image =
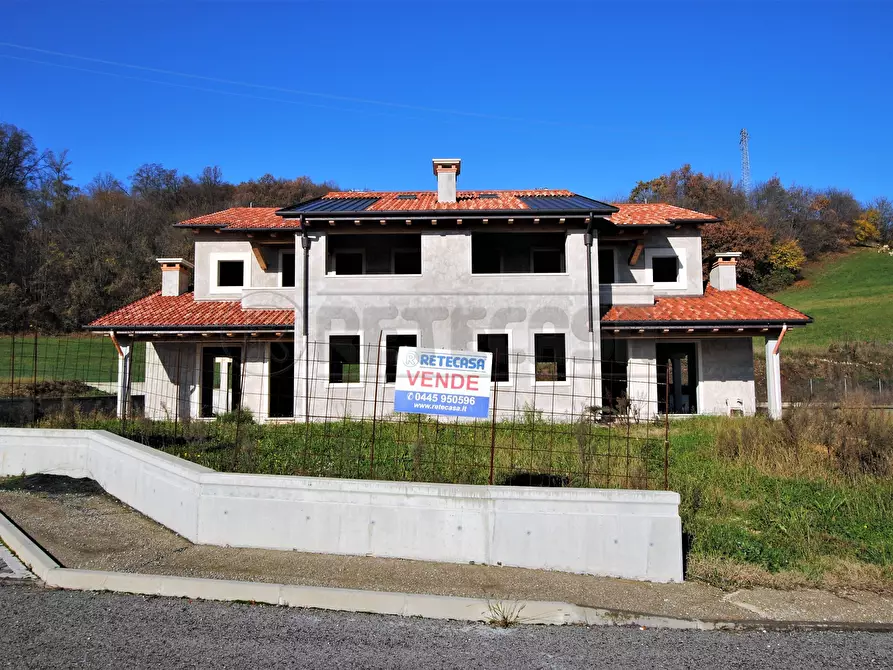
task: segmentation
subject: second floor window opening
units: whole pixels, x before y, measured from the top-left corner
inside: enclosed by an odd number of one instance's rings
[[[282,287],[295,287],[295,259],[296,257],[294,252],[282,252],[281,259],[281,283]]]
[[[614,249],[610,248],[600,248],[598,251],[598,280],[599,284],[611,284],[615,283],[615,270]]]
[[[331,235],[326,238],[326,271],[328,275],[399,275],[403,274],[416,275],[421,273],[421,234],[371,234],[365,235],[345,234],[343,235]]]
[[[566,272],[565,251],[565,233],[545,233],[505,232],[503,233],[473,233],[471,237],[472,249],[472,274],[517,273],[562,273]]]
[[[240,260],[222,260],[218,261],[217,276],[217,287],[244,287],[244,261]]]
[[[674,283],[678,281],[679,271],[679,264],[676,256],[657,256],[652,259],[653,282],[658,283]]]

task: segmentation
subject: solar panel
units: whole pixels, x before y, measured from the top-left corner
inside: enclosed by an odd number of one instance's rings
[[[539,210],[567,211],[580,210],[588,210],[599,213],[609,213],[615,210],[608,204],[575,194],[570,196],[523,196],[518,199],[522,200],[530,209]]]
[[[379,197],[357,197],[355,198],[323,198],[300,204],[285,211],[297,213],[310,212],[357,212],[366,210],[371,205],[379,200]]]

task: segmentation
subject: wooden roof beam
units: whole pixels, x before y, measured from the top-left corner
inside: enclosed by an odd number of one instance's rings
[[[629,258],[628,263],[629,266],[634,266],[639,260],[644,249],[644,240],[638,240]]]
[[[266,272],[268,268],[267,264],[262,252],[261,247],[257,243],[252,241],[251,245],[252,251],[262,271]]]

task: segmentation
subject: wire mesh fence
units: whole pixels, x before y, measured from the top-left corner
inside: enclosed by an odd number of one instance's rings
[[[471,484],[657,489],[667,487],[669,435],[667,403],[658,403],[667,366],[641,364],[631,373],[626,362],[567,356],[559,348],[542,347],[533,355],[502,351],[494,339],[490,413],[484,420],[395,412],[393,408],[397,350],[412,343],[404,336],[383,336],[376,343],[360,343],[357,336],[296,345],[289,333],[265,339],[247,335],[165,339],[132,343],[121,337],[115,346],[103,337],[42,338],[29,335],[2,339],[9,375],[0,386],[0,424],[102,428],[220,471]],[[652,389],[636,401],[629,390],[640,387]]]

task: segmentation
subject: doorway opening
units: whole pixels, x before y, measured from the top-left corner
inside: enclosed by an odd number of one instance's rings
[[[289,418],[294,416],[294,401],[295,397],[294,378],[294,342],[271,342],[270,347],[269,372],[269,417],[274,418]]]
[[[627,386],[628,366],[628,354],[627,341],[622,339],[601,339],[602,406],[615,410],[624,410],[627,404],[628,390]]]
[[[658,413],[683,414],[697,414],[697,402],[698,370],[697,365],[697,347],[695,343],[660,343],[656,344],[657,366]]]
[[[204,418],[213,417],[239,408],[241,403],[241,372],[242,366],[241,347],[204,347],[202,351],[200,395],[201,399],[200,416]]]

